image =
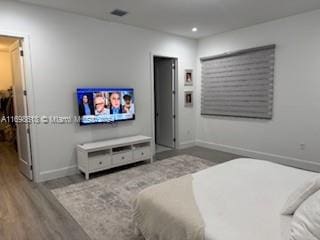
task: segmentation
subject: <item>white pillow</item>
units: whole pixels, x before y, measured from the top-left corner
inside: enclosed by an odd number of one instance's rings
[[[300,205],[300,206],[296,211],[293,217],[291,225],[290,234],[290,240],[320,240],[320,190],[319,190]]]
[[[316,176],[318,177],[313,178],[305,183],[292,193],[290,195],[281,211],[281,214],[286,215],[290,215],[294,214],[295,211],[301,204],[303,202],[309,197],[320,189],[320,176]]]

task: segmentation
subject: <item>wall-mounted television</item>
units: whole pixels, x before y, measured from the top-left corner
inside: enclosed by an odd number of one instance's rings
[[[134,120],[135,118],[134,92],[133,88],[78,88],[77,91],[78,106],[80,119],[80,125],[85,125],[103,123],[111,123],[119,121]]]

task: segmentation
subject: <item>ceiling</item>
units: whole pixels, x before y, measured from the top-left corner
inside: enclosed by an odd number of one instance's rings
[[[1,45],[5,45],[9,46],[17,40],[16,38],[6,37],[0,36],[0,43]]]
[[[0,36],[0,50],[7,50],[11,44],[12,44],[18,39],[13,38],[5,37]]]
[[[199,38],[261,23],[320,8],[320,0],[53,0],[18,0],[21,2],[30,3],[75,13],[100,19],[110,21],[119,22],[140,27],[174,34],[186,37]],[[125,10],[130,13],[122,18],[112,16],[108,13],[117,8]],[[199,31],[195,32],[190,31],[193,27],[197,27]]]

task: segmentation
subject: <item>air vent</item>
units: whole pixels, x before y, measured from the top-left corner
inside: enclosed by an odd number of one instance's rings
[[[128,14],[128,12],[124,10],[118,9],[116,9],[111,12],[109,13],[116,16],[122,17]]]

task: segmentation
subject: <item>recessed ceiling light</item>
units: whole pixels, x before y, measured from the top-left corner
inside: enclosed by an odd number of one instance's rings
[[[197,32],[199,30],[195,27],[193,27],[192,30],[192,32]]]

